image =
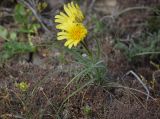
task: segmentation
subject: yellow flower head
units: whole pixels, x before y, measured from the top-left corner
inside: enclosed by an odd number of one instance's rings
[[[77,46],[77,44],[85,38],[87,34],[87,30],[83,24],[84,17],[78,5],[73,3],[73,2],[66,4],[65,6],[64,4],[64,9],[65,13],[61,12],[60,13],[60,14],[55,16],[55,22],[58,23],[60,23],[55,27],[60,30],[62,31],[57,34],[57,38],[58,40],[62,40],[66,39],[67,40],[65,44],[68,48],[71,48],[73,46]]]
[[[29,83],[28,85],[26,82],[19,82],[21,83],[17,83],[16,86],[18,88],[22,91],[27,91],[29,87]]]

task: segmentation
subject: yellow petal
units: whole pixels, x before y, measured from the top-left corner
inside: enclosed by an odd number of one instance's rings
[[[65,36],[59,36],[58,35],[57,40],[63,40],[68,38]]]
[[[72,43],[68,45],[68,48],[71,49],[73,45]]]
[[[64,45],[67,46],[73,42],[73,40],[67,40]]]
[[[69,17],[72,17],[71,13],[67,6],[65,4],[64,6],[64,10]]]
[[[61,36],[65,36],[63,35],[67,36],[69,34],[66,32],[60,32],[56,35]]]
[[[77,44],[81,41],[74,41],[73,43],[76,48]]]
[[[66,30],[66,28],[67,30],[66,25],[60,24],[56,26],[56,28],[62,30]]]

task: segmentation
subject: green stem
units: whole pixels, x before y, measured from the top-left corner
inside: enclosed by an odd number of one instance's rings
[[[88,54],[88,57],[89,55],[92,60],[92,53],[89,49],[85,41],[81,42],[81,43],[83,47],[84,47]]]

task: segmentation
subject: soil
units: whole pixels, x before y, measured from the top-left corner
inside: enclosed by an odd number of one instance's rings
[[[42,68],[32,64],[15,64],[7,67],[0,69],[1,85],[0,101],[1,105],[0,112],[2,119],[11,119],[16,118],[15,116],[21,114],[22,118],[28,117],[30,116],[35,119],[39,119],[41,113],[43,119],[54,119],[56,112],[50,104],[51,102],[57,108],[67,96],[76,89],[73,85],[68,88],[69,89],[63,90],[69,80],[65,77],[68,77],[68,74],[64,72],[59,73],[55,73],[55,69],[50,69],[50,70]],[[150,99],[146,100],[146,95],[144,95],[135,91],[131,91],[127,89],[119,88],[114,88],[114,90],[110,89],[109,90],[101,86],[96,85],[92,85],[84,89],[71,98],[66,102],[63,110],[61,114],[63,119],[72,119],[70,118],[77,119],[159,119],[160,117],[159,110],[160,112],[159,101],[158,97],[156,100]],[[133,79],[129,76],[123,80],[128,80],[128,85],[125,81],[125,85],[132,87],[138,90],[138,88],[143,91],[142,87],[139,83]],[[30,85],[29,89],[26,93],[18,90],[15,85],[16,82],[20,82],[25,81]],[[91,111],[87,114],[84,110],[87,105]]]

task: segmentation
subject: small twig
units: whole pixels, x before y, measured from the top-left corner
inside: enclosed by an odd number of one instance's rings
[[[118,17],[127,12],[129,12],[135,10],[144,10],[142,9],[147,10],[151,10],[151,8],[149,7],[139,6],[141,7],[130,7],[123,10],[119,12],[117,11],[118,12],[113,12],[111,13],[113,14],[102,17],[100,21],[102,21],[106,19],[107,18],[112,18],[110,19],[114,20]]]
[[[151,10],[151,8],[149,7],[142,6],[138,7],[130,7],[125,9],[121,11],[117,14],[113,15],[117,17],[127,12],[135,10],[143,10],[143,9],[147,10]]]
[[[43,88],[40,90],[47,100],[48,102],[52,107],[55,112],[56,112],[56,108],[55,107],[50,100],[44,91]]]
[[[90,5],[89,6],[89,14],[91,12],[96,0],[92,0]]]
[[[1,6],[0,11],[11,12],[12,12],[12,9],[3,7],[2,8]]]
[[[140,77],[134,72],[132,71],[133,70],[129,71],[125,74],[127,75],[132,74],[142,85],[146,91],[147,93],[147,101],[149,99],[150,95],[150,93],[147,87],[142,81]]]
[[[45,31],[50,32],[50,30],[46,27],[37,13],[33,7],[27,2],[23,0],[17,0],[25,4],[32,12],[36,18],[40,23],[45,30]]]
[[[160,54],[160,52],[141,52],[143,53],[138,53],[134,56],[140,56],[145,55],[156,54]]]
[[[8,114],[4,114],[0,116],[1,119],[2,117],[2,119],[7,117],[11,118],[22,119],[27,119],[19,115]]]
[[[0,16],[1,18],[9,16],[13,16],[12,10],[13,12],[13,10],[9,8],[5,8],[3,7],[1,8],[0,9]]]
[[[106,19],[109,19],[114,20],[114,17],[111,15],[106,15],[108,16],[103,16],[100,20],[101,22]]]
[[[126,87],[116,83],[115,84],[111,83],[108,83],[109,88],[110,87],[121,88],[135,91],[145,95],[155,101],[156,101],[156,99],[149,95],[147,94],[149,93],[146,93],[140,90],[138,90],[134,88]]]

